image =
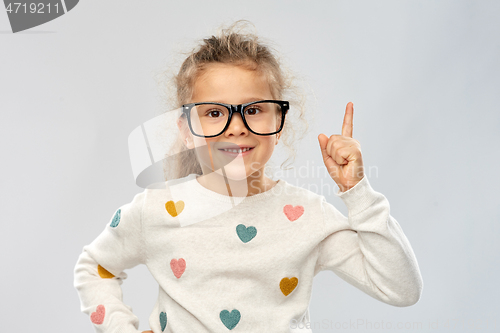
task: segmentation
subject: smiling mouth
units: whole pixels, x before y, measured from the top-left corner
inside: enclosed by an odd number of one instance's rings
[[[254,148],[252,147],[246,147],[248,148],[238,149],[220,149],[218,150],[232,153],[243,153],[252,149]]]

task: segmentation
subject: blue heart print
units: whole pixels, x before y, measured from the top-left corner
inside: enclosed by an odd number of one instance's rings
[[[237,233],[241,241],[245,243],[249,242],[251,240],[255,237],[257,232],[256,228],[252,226],[246,227],[242,224],[239,224],[236,228]]]
[[[110,227],[114,227],[113,228],[117,227],[120,221],[121,215],[121,209],[118,209],[114,216],[110,225]]]
[[[165,330],[167,323],[167,314],[165,312],[161,312],[159,316],[160,324],[161,324],[161,328],[162,332]]]
[[[228,310],[222,310],[220,313],[220,318],[224,325],[230,330],[231,330],[239,323],[241,316],[240,312],[238,310],[234,309],[233,309],[230,314]]]

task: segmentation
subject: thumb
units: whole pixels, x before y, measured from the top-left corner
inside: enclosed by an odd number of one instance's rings
[[[326,151],[327,145],[329,138],[324,134],[319,134],[318,136],[318,140],[320,147],[322,155],[324,159],[328,157],[328,155]]]

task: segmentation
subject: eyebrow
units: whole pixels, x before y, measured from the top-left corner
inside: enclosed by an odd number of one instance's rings
[[[268,100],[264,98],[250,97],[252,98],[249,98],[245,99],[243,103],[240,104],[242,104],[263,100]],[[229,103],[227,103],[223,101],[217,100],[213,101],[212,102],[227,104],[231,104]]]

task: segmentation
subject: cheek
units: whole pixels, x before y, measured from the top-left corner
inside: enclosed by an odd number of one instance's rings
[[[260,143],[262,148],[262,153],[267,156],[268,155],[272,155],[273,152],[275,147],[275,140],[276,140],[274,136],[270,137],[266,137],[265,139],[262,139]]]
[[[197,147],[201,147],[205,146],[210,142],[207,139],[199,137],[193,135],[192,138],[193,144],[193,148]]]

